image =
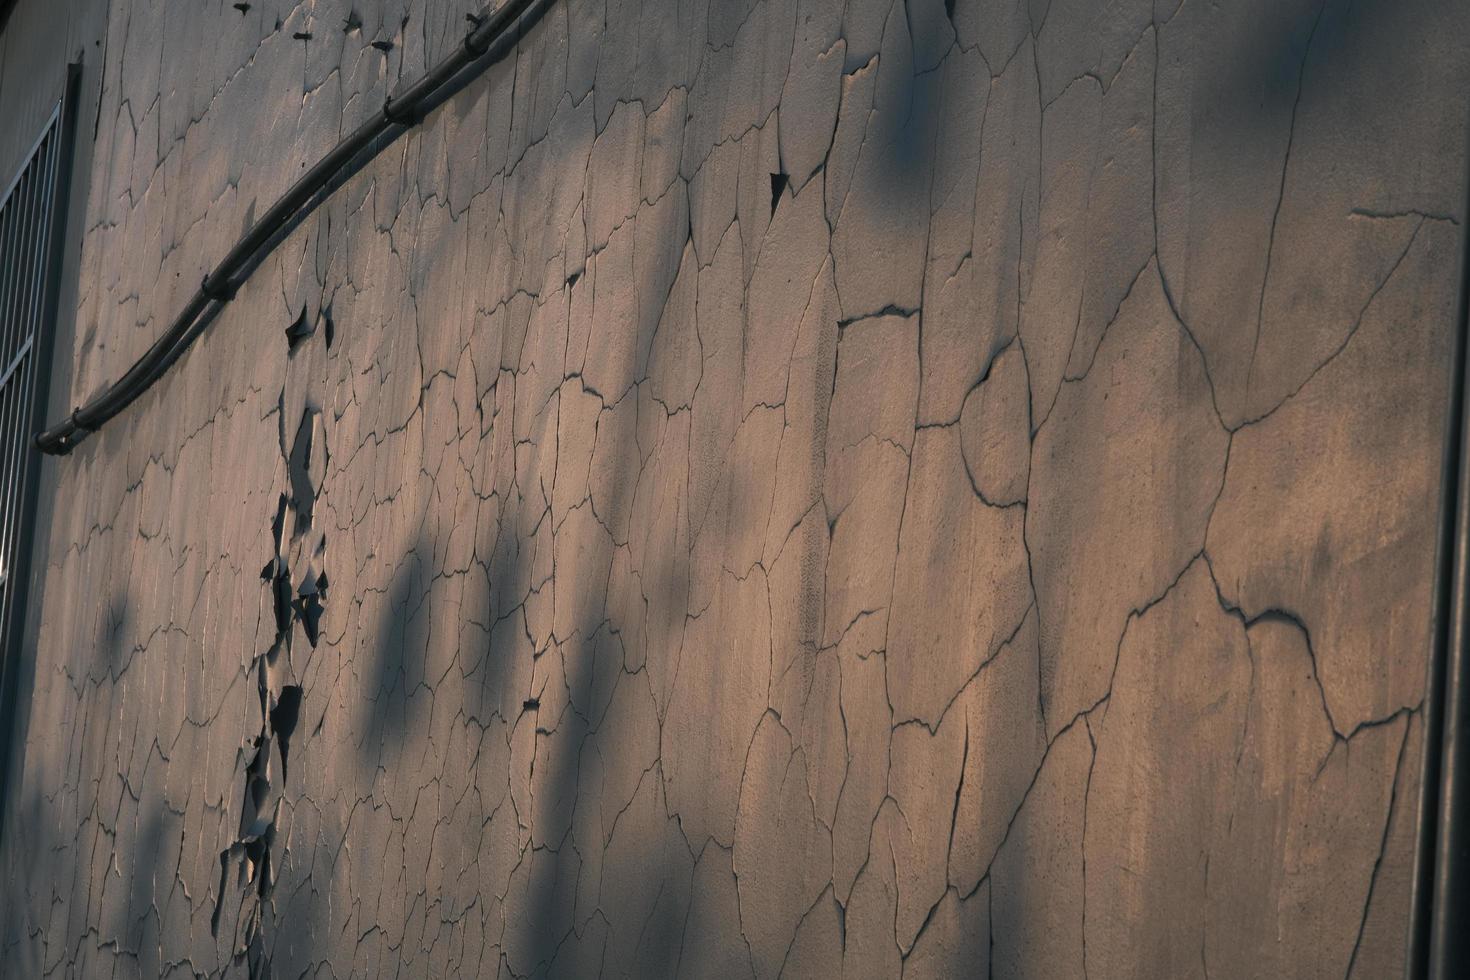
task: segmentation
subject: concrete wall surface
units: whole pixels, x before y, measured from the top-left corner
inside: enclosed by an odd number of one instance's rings
[[[523,36],[493,67],[360,170],[286,239],[165,380],[71,455],[47,464],[20,772],[5,798],[0,974],[11,976],[1389,977],[1401,971],[1419,767],[1434,523],[1465,196],[1470,5],[1444,0],[538,0]],[[89,74],[74,279],[53,387],[56,414],[117,378],[164,328],[245,227],[336,140],[462,40],[470,0],[112,0],[79,45]],[[20,0],[3,51],[44,22],[42,0]]]

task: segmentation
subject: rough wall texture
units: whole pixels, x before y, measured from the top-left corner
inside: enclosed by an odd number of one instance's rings
[[[549,0],[508,57],[353,178],[283,244],[176,370],[118,421],[47,471],[53,489],[22,775],[7,801],[0,955],[6,976],[469,976],[1392,976],[1402,956],[1440,435],[1462,211],[1470,6],[1446,2],[1057,0]],[[75,329],[57,405],[72,404],[118,374],[159,331],[251,217],[394,87],[443,55],[463,35],[467,3],[112,1],[106,27]]]

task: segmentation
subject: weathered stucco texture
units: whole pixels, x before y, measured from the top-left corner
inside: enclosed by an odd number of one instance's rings
[[[3,842],[5,975],[1013,977],[1391,976],[1401,962],[1418,766],[1433,530],[1462,214],[1470,6],[1436,0],[1168,0],[544,0],[507,56],[355,175],[283,243],[171,374],[114,423],[46,470],[55,503],[46,539],[24,760]],[[113,0],[94,60],[101,81],[73,344],[62,346],[58,405],[76,403],[126,369],[240,233],[309,162],[464,36],[468,3]]]

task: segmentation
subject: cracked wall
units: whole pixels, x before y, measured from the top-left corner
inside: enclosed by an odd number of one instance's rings
[[[543,0],[502,60],[351,179],[290,235],[171,375],[45,476],[52,489],[21,778],[7,799],[0,961],[17,976],[1387,976],[1401,963],[1420,741],[1432,532],[1464,193],[1468,9],[1444,2],[1117,0]],[[57,409],[80,401],[141,354],[249,220],[344,133],[463,38],[468,3],[112,0],[85,55],[96,112],[71,344],[59,344]]]

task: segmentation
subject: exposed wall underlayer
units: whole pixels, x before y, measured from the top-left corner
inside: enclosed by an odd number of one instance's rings
[[[272,970],[274,975],[587,976],[1392,976],[1401,962],[1420,737],[1432,531],[1462,210],[1470,6],[1444,2],[1068,0],[549,0],[517,50],[363,170],[287,240],[169,378],[47,474],[54,488],[22,778],[7,802],[0,953],[6,975],[181,976]],[[74,347],[56,404],[74,404],[131,363],[255,214],[354,122],[462,37],[468,3],[112,1],[104,45]]]

